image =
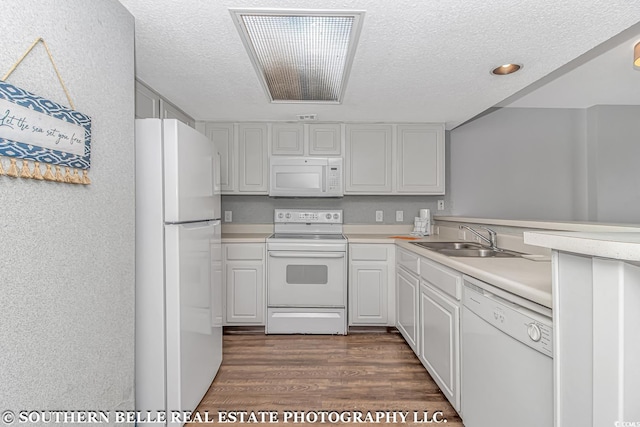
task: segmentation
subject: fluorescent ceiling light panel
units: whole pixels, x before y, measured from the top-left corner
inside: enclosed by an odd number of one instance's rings
[[[241,10],[231,9],[231,14],[270,102],[333,103],[341,103],[360,32],[364,12],[340,11],[267,10]]]

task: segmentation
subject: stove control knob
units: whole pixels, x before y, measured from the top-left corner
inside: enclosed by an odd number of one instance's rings
[[[286,216],[287,219],[290,219],[291,217],[291,213],[287,213]]]
[[[284,215],[281,211],[278,215],[278,218],[282,219],[284,216]]]
[[[334,213],[333,216],[334,219],[337,220],[339,219],[339,215],[338,213]]]
[[[329,220],[332,218],[332,215],[329,213],[326,214],[326,219]]]
[[[541,332],[539,326],[534,323],[530,323],[527,330],[529,337],[535,342],[536,342],[540,341],[541,337]]]

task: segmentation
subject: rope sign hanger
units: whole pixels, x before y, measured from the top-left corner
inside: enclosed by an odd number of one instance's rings
[[[68,101],[71,108],[75,110],[75,107],[67,89],[54,61],[53,57],[46,43],[42,37],[38,37],[32,44],[18,60],[2,78],[1,80],[4,81],[11,75],[22,62],[39,42],[42,42],[59,81],[63,89]]]

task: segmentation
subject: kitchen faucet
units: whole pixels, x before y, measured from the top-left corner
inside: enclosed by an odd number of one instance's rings
[[[479,238],[488,244],[492,250],[501,250],[497,246],[497,235],[495,231],[486,227],[482,226],[478,227],[488,232],[488,238],[479,233],[478,231],[466,225],[460,225],[458,229],[467,229]]]

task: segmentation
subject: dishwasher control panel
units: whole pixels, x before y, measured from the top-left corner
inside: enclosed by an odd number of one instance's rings
[[[551,319],[505,299],[479,287],[465,283],[463,294],[463,305],[477,315],[483,320],[515,339],[532,348],[542,353],[552,357],[553,352],[552,343],[552,323]]]

